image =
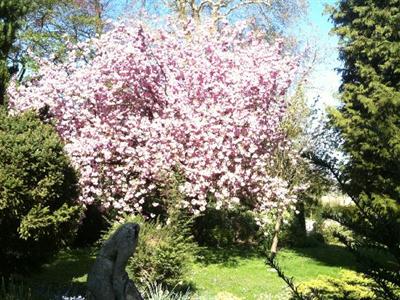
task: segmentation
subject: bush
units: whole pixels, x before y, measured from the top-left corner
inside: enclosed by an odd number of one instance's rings
[[[285,248],[283,247],[295,248],[316,247],[321,245],[324,241],[322,236],[318,233],[308,233],[304,231],[305,224],[300,223],[298,217],[294,212],[286,211],[283,215],[283,219],[278,236],[278,248]],[[259,248],[263,250],[271,249],[275,232],[276,218],[276,210],[272,210],[267,213],[261,214],[257,217],[262,227],[259,230],[260,235],[259,242]]]
[[[111,236],[118,228],[122,223],[129,222],[134,222],[140,225],[139,239],[135,254],[130,260],[128,264],[127,271],[130,276],[138,285],[143,287],[146,283],[150,282],[156,285],[161,285],[167,288],[173,288],[182,287],[186,284],[185,278],[197,247],[190,236],[188,227],[183,222],[177,224],[171,223],[167,225],[157,221],[145,221],[143,217],[139,216],[130,216],[125,218],[123,222],[118,222],[113,225],[103,238],[104,240]]]
[[[375,295],[373,291],[375,284],[372,280],[368,279],[362,275],[353,271],[342,271],[339,277],[335,278],[327,276],[320,276],[316,279],[303,283],[299,286],[299,291],[304,295],[306,299],[316,299],[337,300],[341,299],[356,300],[360,300],[375,299]]]
[[[325,243],[332,244],[339,244],[341,243],[336,235],[339,233],[347,238],[352,239],[354,238],[354,234],[348,229],[344,226],[330,218],[333,215],[345,215],[350,216],[354,215],[354,206],[332,205],[325,205],[321,207],[320,211],[317,216],[316,221],[315,231],[323,236]]]
[[[0,281],[0,299],[5,300],[19,300],[23,299],[26,300],[31,300],[33,299],[32,294],[30,289],[21,282],[11,278],[9,280],[5,280],[3,276]]]
[[[193,233],[196,240],[200,245],[207,246],[216,246],[220,247],[231,246],[237,244],[249,243],[254,242],[257,236],[259,227],[256,223],[256,221],[252,213],[244,208],[226,209],[217,209],[209,207],[204,213],[195,219],[193,226]]]
[[[101,208],[94,204],[86,206],[85,210],[84,215],[76,235],[73,246],[79,248],[85,247],[92,246],[101,238],[104,232],[108,230],[110,225],[106,218],[108,214],[102,212]]]
[[[320,227],[317,228],[318,232],[322,235],[325,242],[325,243],[330,244],[341,244],[339,240],[336,236],[336,233],[344,233],[349,231],[347,229],[334,220],[328,219],[322,223]]]
[[[65,243],[71,239],[77,228],[81,213],[81,207],[74,202],[78,195],[77,184],[77,177],[68,159],[63,151],[63,145],[51,125],[42,123],[32,111],[16,116],[10,116],[4,111],[0,111],[0,256],[0,273],[4,274],[17,273],[22,273],[42,264],[60,249]]]

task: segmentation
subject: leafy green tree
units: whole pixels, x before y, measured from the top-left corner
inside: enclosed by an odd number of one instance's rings
[[[18,19],[12,26],[11,37],[6,39],[7,43],[6,51],[0,58],[2,62],[9,70],[5,77],[7,82],[10,76],[18,72],[18,79],[21,80],[37,68],[36,61],[38,57],[45,57],[56,64],[64,59],[68,50],[68,46],[94,37],[104,32],[106,25],[106,19],[119,17],[123,12],[127,4],[119,0],[24,0],[10,1],[2,0],[5,4],[0,10],[0,19],[4,25],[11,20]],[[16,9],[21,2],[21,9]],[[3,95],[5,90],[3,87]]]
[[[354,241],[344,240],[357,256],[362,259],[365,273],[376,281],[380,288],[377,295],[385,299],[396,299],[400,296],[397,292],[400,287],[400,111],[400,36],[399,32],[400,16],[400,0],[341,0],[335,8],[331,8],[331,17],[335,25],[334,31],[340,38],[340,57],[343,62],[341,96],[342,105],[338,108],[330,111],[331,124],[338,133],[342,141],[342,149],[345,155],[344,164],[335,174],[342,188],[353,200],[356,208],[352,214],[337,215],[336,219],[351,229],[361,238]],[[383,261],[376,259],[377,251],[386,257]],[[365,251],[366,248],[375,250]]]
[[[68,51],[68,45],[77,43],[86,40],[102,33],[105,25],[105,19],[109,16],[112,0],[33,0],[34,5],[28,14],[26,14],[21,23],[12,52],[9,58],[13,63],[19,67],[19,79],[23,78],[26,70],[35,70],[36,66],[36,57],[45,57],[56,63],[62,61]]]
[[[29,12],[30,6],[30,1],[26,0],[0,0],[0,105],[4,104],[5,92],[10,75],[10,74],[15,66],[9,66],[8,62],[8,58],[17,35],[17,31],[21,24],[22,18]]]

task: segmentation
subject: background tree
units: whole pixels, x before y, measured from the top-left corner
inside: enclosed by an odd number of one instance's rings
[[[14,42],[15,42],[17,31],[21,24],[22,18],[29,12],[30,6],[30,1],[22,0],[1,0],[0,3],[0,105],[4,104],[5,92],[10,75],[16,67],[13,65],[9,66],[8,59]]]
[[[308,155],[304,155],[311,149],[310,143],[311,136],[309,128],[315,120],[315,113],[311,106],[306,101],[304,86],[300,84],[288,101],[288,107],[282,123],[282,128],[288,140],[290,141],[284,149],[280,149],[276,153],[272,161],[270,168],[271,173],[288,181],[290,186],[296,189],[298,199],[291,209],[293,216],[289,227],[287,230],[287,242],[293,245],[300,246],[306,245],[307,241],[305,219],[310,210],[318,201],[322,194],[328,191],[331,185],[331,182],[324,171],[310,162]],[[283,219],[283,211],[278,207],[275,212],[275,222],[270,249],[271,254],[275,256],[278,250],[278,241],[281,234],[281,227]]]
[[[375,1],[371,0],[341,0],[335,8],[331,8],[332,19],[335,25],[334,31],[340,38],[340,57],[343,62],[341,94],[342,105],[338,108],[330,111],[331,126],[337,131],[342,141],[342,149],[345,155],[343,166],[330,168],[337,171],[336,176],[342,188],[352,199],[355,204],[353,213],[336,215],[336,219],[351,229],[362,238],[352,241],[343,239],[361,260],[365,273],[376,281],[380,288],[377,292],[379,296],[385,299],[398,299],[400,284],[400,103],[400,37],[399,33],[400,11],[400,1],[396,0]],[[369,256],[366,248],[373,249],[387,255],[383,263],[377,259],[375,250]]]
[[[138,6],[151,13],[162,14],[168,13],[175,14],[179,20],[185,21],[192,19],[199,23],[209,20],[216,28],[220,22],[226,20],[233,22],[240,20],[250,20],[254,21],[252,25],[254,29],[265,34],[270,38],[282,33],[291,24],[299,17],[306,13],[308,2],[307,0],[233,0],[178,0],[156,1],[150,1],[142,0]]]
[[[27,69],[31,71],[36,69],[36,57],[50,57],[54,63],[59,63],[65,58],[69,45],[85,41],[101,34],[105,29],[106,18],[117,18],[120,14],[122,5],[117,4],[121,1],[105,0],[34,0],[35,6],[23,19],[16,37],[16,41],[9,58],[18,68],[19,72],[19,79],[23,78]]]

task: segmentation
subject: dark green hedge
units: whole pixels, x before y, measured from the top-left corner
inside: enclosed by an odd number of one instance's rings
[[[77,228],[81,215],[82,208],[74,202],[78,195],[77,178],[76,174],[63,150],[63,145],[53,127],[48,124],[43,124],[34,112],[27,112],[17,116],[10,116],[4,111],[0,109],[0,273],[4,274],[17,273],[22,273],[40,265],[47,260],[72,238]]]

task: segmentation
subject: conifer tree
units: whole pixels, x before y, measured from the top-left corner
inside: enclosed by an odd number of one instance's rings
[[[331,124],[341,137],[346,158],[338,179],[343,190],[353,199],[355,206],[352,213],[336,215],[336,219],[354,231],[360,238],[354,241],[344,240],[361,260],[365,273],[376,281],[380,287],[377,296],[386,299],[399,299],[400,275],[400,0],[341,0],[335,8],[331,8],[331,17],[335,25],[334,31],[340,38],[340,57],[343,63],[342,73],[341,97],[342,105],[338,108],[330,111]],[[383,256],[387,259],[375,259]],[[367,248],[377,250],[365,251]]]

